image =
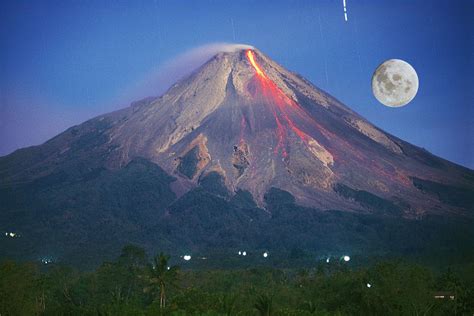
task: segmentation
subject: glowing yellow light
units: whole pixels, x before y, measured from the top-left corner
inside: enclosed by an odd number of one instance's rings
[[[266,77],[264,73],[260,68],[256,62],[254,58],[253,52],[251,50],[247,50],[247,56],[250,62],[254,68],[258,75],[263,76],[261,77]]]

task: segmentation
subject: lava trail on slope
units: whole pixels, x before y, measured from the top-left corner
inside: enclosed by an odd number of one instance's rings
[[[278,143],[274,150],[275,154],[281,153],[284,159],[288,154],[288,133],[290,130],[304,143],[309,147],[311,141],[315,142],[314,138],[303,131],[303,127],[299,127],[294,118],[296,118],[305,125],[309,125],[319,131],[326,140],[335,136],[311,118],[311,116],[296,102],[285,94],[265,73],[256,61],[252,50],[247,50],[246,55],[248,60],[256,72],[255,76],[258,90],[265,99],[265,104],[270,105],[270,111],[274,118],[277,128]]]

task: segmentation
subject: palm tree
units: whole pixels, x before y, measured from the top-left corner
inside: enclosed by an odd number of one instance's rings
[[[235,308],[235,303],[237,299],[237,295],[229,294],[225,294],[219,297],[219,303],[221,311],[224,315],[228,316],[232,315]]]
[[[310,314],[314,314],[316,312],[316,308],[315,304],[311,301],[305,301],[302,306],[302,309],[309,312]]]
[[[271,297],[265,294],[260,294],[257,298],[255,303],[254,306],[258,311],[261,316],[271,316],[273,313],[273,297]]]
[[[166,308],[166,291],[169,286],[174,286],[178,276],[179,266],[168,267],[169,257],[162,253],[160,254],[154,257],[153,264],[148,266],[146,278],[148,286],[144,288],[144,292],[159,293],[160,301],[160,309]]]

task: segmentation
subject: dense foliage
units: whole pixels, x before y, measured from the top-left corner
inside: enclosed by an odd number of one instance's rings
[[[427,215],[420,218],[405,218],[400,216],[398,206],[365,191],[355,190],[343,185],[336,186],[335,190],[344,197],[356,200],[371,212],[350,212],[342,210],[323,210],[301,206],[289,192],[274,187],[264,194],[264,205],[258,205],[249,191],[229,192],[221,175],[213,171],[199,178],[199,185],[178,197],[172,184],[175,179],[154,163],[137,157],[121,169],[92,168],[91,163],[72,165],[29,183],[4,184],[0,176],[0,232],[15,232],[19,238],[0,237],[0,257],[28,261],[46,257],[83,268],[94,268],[103,261],[115,258],[124,244],[133,243],[141,245],[150,253],[165,252],[175,256],[190,251],[208,255],[216,251],[234,252],[241,248],[289,253],[298,248],[317,255],[322,254],[347,252],[369,256],[391,254],[404,257],[418,255],[466,259],[466,253],[471,253],[469,260],[474,260],[474,241],[473,218],[450,215]],[[437,188],[424,183],[417,183],[430,192]],[[458,199],[469,195],[467,191]],[[183,159],[183,168],[187,165]]]
[[[38,266],[31,263],[19,263],[7,261],[0,264],[0,315],[7,315],[471,315],[474,311],[474,265],[458,266],[435,271],[421,265],[395,260],[377,262],[366,266],[354,266],[352,262],[334,259],[328,263],[324,260],[307,269],[280,269],[262,266],[255,268],[221,270],[217,269],[180,269],[176,266],[169,266],[169,258],[162,253],[151,260],[147,258],[144,250],[134,246],[126,246],[116,261],[104,263],[94,271],[79,271],[68,267],[56,265]],[[454,295],[454,299],[435,299],[434,295],[438,290]]]

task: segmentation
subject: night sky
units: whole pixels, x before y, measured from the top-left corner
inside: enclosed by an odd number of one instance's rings
[[[474,99],[472,75],[474,71],[474,1],[391,1],[347,0],[348,22],[344,21],[343,0],[303,1],[141,1],[13,1],[2,1],[0,19],[0,155],[5,155],[18,148],[41,143],[67,128],[99,114],[127,106],[133,100],[162,93],[166,83],[156,78],[174,78],[173,67],[162,67],[178,56],[198,46],[219,42],[251,44],[287,68],[304,76],[317,86],[328,92],[384,130],[442,157],[474,169]],[[377,66],[391,57],[406,60],[417,70],[420,81],[419,93],[412,102],[403,108],[388,108],[378,103],[371,93],[371,77]]]

